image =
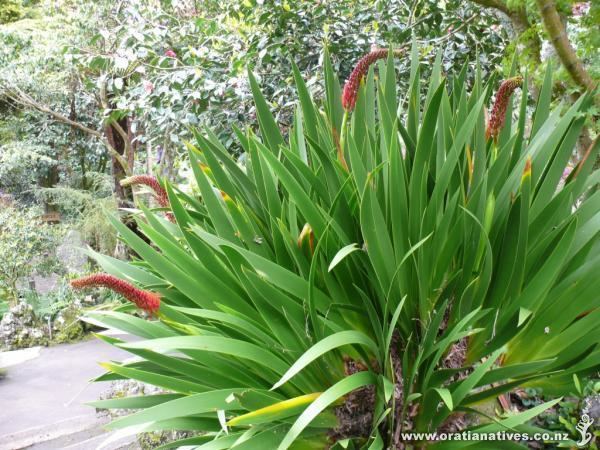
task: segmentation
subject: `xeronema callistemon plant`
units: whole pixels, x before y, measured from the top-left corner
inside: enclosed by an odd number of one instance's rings
[[[144,240],[114,217],[112,222],[139,260],[129,263],[91,252],[105,271],[160,295],[160,311],[148,321],[127,310],[89,313],[88,320],[138,336],[132,343],[105,336],[101,338],[137,356],[136,360],[105,365],[110,371],[97,380],[132,378],[164,388],[169,393],[94,402],[95,407],[138,410],[109,424],[110,429],[129,428],[134,432],[169,429],[196,431],[197,435],[176,443],[198,449],[383,449],[526,448],[521,442],[477,442],[477,436],[497,431],[540,432],[529,420],[575,389],[574,381],[597,373],[599,367],[600,215],[599,172],[592,167],[599,149],[597,140],[564,182],[560,180],[572,154],[591,102],[588,93],[563,112],[543,107],[527,118],[528,80],[523,81],[517,113],[507,95],[503,121],[495,122],[494,140],[486,138],[485,110],[494,86],[483,84],[478,69],[469,88],[464,70],[447,81],[442,77],[438,58],[427,86],[421,86],[417,52],[413,49],[410,91],[398,94],[392,53],[378,70],[360,65],[361,78],[351,114],[342,105],[342,91],[326,54],[324,102],[314,102],[297,69],[293,67],[300,105],[288,137],[283,137],[251,72],[249,76],[261,135],[235,130],[248,157],[244,166],[238,164],[210,130],[197,131],[188,152],[199,194],[186,194],[164,184],[174,223],[142,205],[137,218]],[[514,402],[521,387],[537,387],[553,400],[525,410]],[[471,431],[472,442],[443,442],[408,432],[464,432]],[[549,72],[537,103],[548,106],[552,78]]]

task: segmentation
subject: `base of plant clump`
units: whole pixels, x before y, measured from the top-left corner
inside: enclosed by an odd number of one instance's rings
[[[443,367],[450,369],[458,369],[463,367],[465,363],[466,359],[467,347],[467,338],[465,337],[452,345],[449,350],[443,362]]]
[[[375,399],[376,395],[374,386],[367,386],[351,392],[347,395],[343,404],[335,409],[335,414],[338,420],[338,426],[329,433],[329,437],[332,444],[340,440],[352,437],[357,438],[368,438],[371,434],[375,404]],[[347,376],[363,371],[369,370],[363,363],[345,357],[344,362],[344,371]]]
[[[335,409],[335,414],[338,420],[339,425],[330,432],[329,436],[331,444],[347,438],[362,438],[367,439],[372,433],[376,396],[375,386],[369,386],[355,390],[346,396],[343,404]],[[395,383],[392,402],[390,406],[394,408],[394,417],[396,421],[402,417],[404,390],[402,373],[401,352],[399,345],[399,336],[396,332],[393,336],[390,348],[390,358],[393,367]],[[363,363],[345,357],[344,364],[345,376],[369,369]],[[403,421],[402,426],[397,422],[394,426],[394,449],[404,448],[399,442],[400,430],[412,429],[412,422],[409,417]],[[381,426],[385,428],[390,425],[385,423]]]
[[[335,409],[335,414],[338,420],[339,425],[330,432],[329,436],[331,444],[347,438],[362,438],[367,439],[372,433],[376,394],[374,386],[368,386],[354,391],[346,396],[343,404]],[[404,387],[403,383],[400,341],[399,335],[395,333],[392,338],[390,349],[390,360],[393,368],[395,384],[393,395],[393,404],[388,405],[394,409],[393,438],[392,449],[397,450],[403,450],[406,444],[401,441],[401,432],[412,431],[414,411],[404,412]],[[447,354],[442,363],[445,368],[452,369],[459,369],[465,366],[468,339],[464,338],[453,344]],[[464,413],[457,413],[449,416],[447,420],[441,425],[438,431],[447,433],[460,432],[469,425],[468,419]],[[363,363],[346,357],[344,361],[344,371],[347,376],[368,369]],[[454,375],[450,381],[457,381],[465,378],[470,371],[466,369]],[[389,434],[387,430],[390,424],[385,422],[381,425],[385,434]]]

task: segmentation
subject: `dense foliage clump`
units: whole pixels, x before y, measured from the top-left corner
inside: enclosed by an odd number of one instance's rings
[[[1,295],[10,303],[16,303],[18,299],[17,283],[36,271],[42,273],[60,265],[53,254],[56,248],[61,233],[60,229],[53,228],[42,222],[40,213],[33,209],[20,210],[13,206],[3,203],[0,198],[0,259],[2,263],[0,267],[0,290],[4,290],[7,294]]]
[[[142,206],[136,221],[143,238],[114,218],[111,222],[139,259],[132,264],[91,252],[106,271],[160,297],[160,306],[147,321],[129,313],[132,308],[88,315],[91,322],[131,333],[143,339],[132,343],[109,337],[102,338],[140,357],[134,361],[105,364],[109,372],[98,379],[131,378],[168,389],[169,394],[95,402],[99,408],[141,408],[138,412],[112,422],[111,428],[136,427],[137,432],[164,429],[199,430],[201,434],[178,443],[202,448],[445,448],[442,443],[414,442],[405,432],[450,432],[541,431],[527,421],[560,401],[559,397],[520,413],[508,412],[490,421],[488,403],[518,387],[535,387],[554,397],[573,391],[573,381],[598,371],[600,364],[599,337],[594,326],[600,317],[597,270],[600,254],[598,171],[592,167],[600,147],[596,141],[568,177],[563,174],[586,118],[592,96],[584,95],[565,112],[539,107],[528,124],[528,79],[517,92],[516,121],[512,95],[497,95],[495,110],[506,113],[492,135],[486,136],[486,111],[494,85],[484,85],[478,70],[471,90],[465,87],[466,70],[447,82],[438,58],[422,97],[418,53],[413,46],[410,89],[397,91],[393,54],[360,73],[354,108],[343,109],[341,87],[326,54],[324,60],[325,100],[314,102],[298,69],[293,69],[299,103],[288,136],[282,134],[252,73],[248,73],[261,134],[236,132],[248,159],[240,166],[210,130],[195,133],[196,142],[188,145],[197,191],[187,194],[165,183],[172,219]],[[552,77],[549,72],[538,104],[547,105]],[[498,448],[471,440],[459,448]]]

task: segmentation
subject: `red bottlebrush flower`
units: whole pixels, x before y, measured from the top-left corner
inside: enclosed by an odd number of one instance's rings
[[[121,186],[145,185],[151,189],[154,193],[156,199],[159,205],[166,208],[170,207],[167,193],[156,177],[149,175],[136,175],[124,179],[120,181]]]
[[[165,51],[165,56],[172,58],[176,58],[177,56],[174,50],[170,49],[166,50],[168,51]]]
[[[81,289],[89,287],[106,287],[121,295],[128,300],[134,303],[139,308],[151,314],[157,312],[160,306],[160,296],[155,293],[137,288],[131,284],[112,275],[104,273],[97,273],[77,279],[71,281],[71,286],[76,289]]]
[[[346,82],[344,86],[342,97],[342,105],[346,111],[351,111],[354,109],[356,102],[361,80],[367,73],[370,66],[375,62],[380,59],[386,58],[388,54],[388,49],[374,49],[360,59]],[[394,51],[395,56],[401,53],[397,51]]]
[[[503,81],[497,92],[495,102],[491,111],[486,131],[486,139],[492,138],[496,139],[504,125],[505,117],[508,104],[511,96],[515,89],[521,86],[523,82],[523,78],[520,75]]]
[[[135,175],[121,180],[120,184],[123,186],[144,185],[152,189],[155,198],[160,207],[166,208],[170,208],[170,204],[167,193],[156,177],[149,175]],[[172,223],[174,220],[172,213],[168,212],[166,216]]]

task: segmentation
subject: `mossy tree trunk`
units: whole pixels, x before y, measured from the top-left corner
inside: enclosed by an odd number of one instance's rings
[[[131,146],[130,140],[128,143],[129,135],[129,121],[127,117],[119,119],[115,124],[105,125],[105,131],[106,137],[111,146],[115,149],[116,152],[127,160],[133,159],[132,151],[128,148]],[[114,189],[120,207],[130,207],[133,200],[133,196],[131,188],[121,186],[120,181],[127,177],[128,173],[119,161],[113,156],[111,159]],[[127,134],[119,133],[117,126]],[[133,167],[132,163],[129,167]]]
[[[550,42],[554,48],[561,62],[575,83],[585,90],[592,90],[594,87],[594,83],[572,46],[567,35],[565,26],[562,21],[556,8],[554,1],[550,0],[536,0],[543,23],[548,35]]]

